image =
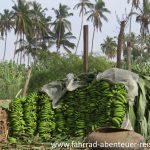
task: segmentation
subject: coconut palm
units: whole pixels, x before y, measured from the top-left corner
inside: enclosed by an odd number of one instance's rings
[[[77,52],[77,51],[81,37],[83,26],[84,20],[84,16],[87,11],[87,9],[94,7],[93,6],[93,4],[89,1],[91,0],[79,0],[80,2],[75,5],[74,8],[75,9],[80,9],[79,16],[83,16],[81,18],[81,24],[79,36],[76,48],[75,55]]]
[[[132,2],[131,10],[129,15],[130,19],[129,34],[127,44],[127,50],[126,48],[127,52],[127,69],[130,70],[131,70],[131,52],[132,54],[131,49],[131,41],[130,43],[131,39],[131,33],[132,31],[131,30],[132,26],[131,28],[132,24],[132,15],[135,7],[137,10],[139,8],[140,0],[128,0],[128,3]]]
[[[130,33],[125,35],[124,42],[124,47],[123,51],[124,49],[123,54],[126,59],[128,59],[128,46],[130,40],[131,56],[132,54],[132,50],[135,50],[133,51],[141,49],[139,47],[139,42],[137,36],[132,32]]]
[[[139,11],[141,12],[137,13],[133,13],[137,15],[136,21],[140,23],[141,26],[140,31],[142,36],[146,36],[149,32],[149,27],[148,27],[150,23],[150,2],[147,0],[143,0],[143,6],[141,10],[139,7]]]
[[[101,44],[101,46],[103,53],[109,58],[107,59],[111,59],[115,57],[116,55],[117,50],[117,46],[116,41],[112,38],[107,36],[106,40],[103,41],[105,42]]]
[[[2,37],[6,36],[5,37],[5,44],[4,48],[3,61],[5,60],[6,50],[7,46],[6,48],[7,44],[7,37],[8,31],[9,31],[13,28],[14,24],[13,20],[12,19],[12,13],[14,12],[7,10],[9,9],[4,9],[3,15],[1,12],[0,15],[0,32]]]
[[[21,0],[17,0],[17,3],[14,3],[14,6],[12,7],[14,11],[13,16],[15,20],[15,34],[17,34],[17,40],[16,40],[17,42],[20,35],[20,39],[21,41],[23,40],[24,42],[25,35],[27,36],[31,36],[32,32],[32,22],[30,18],[30,14],[29,3],[25,2],[27,1]],[[15,52],[16,50],[16,45],[15,47]],[[15,59],[15,55],[14,53],[14,57]]]
[[[127,0],[128,3],[132,2],[132,6],[135,6],[133,7],[138,8],[140,3],[140,0]]]
[[[60,2],[59,7],[58,9],[53,8],[52,10],[53,10],[56,16],[56,20],[52,23],[52,26],[54,26],[53,31],[56,35],[57,41],[57,52],[59,51],[60,47],[60,42],[61,40],[64,36],[66,32],[66,30],[70,32],[71,30],[71,22],[66,19],[74,14],[71,14],[73,13],[67,12],[71,9],[66,5],[62,5]]]
[[[40,54],[40,52],[44,50],[40,47],[42,46],[37,44],[35,48],[35,45],[36,41],[34,41],[35,39],[36,40],[35,38],[34,40],[33,39],[29,37],[28,36],[27,41],[24,41],[22,45],[21,43],[21,46],[17,49],[16,50],[16,55],[18,53],[22,53],[23,57],[27,56],[28,60],[27,58],[28,66],[29,66],[31,62],[31,58],[33,58],[33,62],[35,63],[36,62],[36,58],[39,52]]]
[[[93,53],[93,46],[95,34],[95,30],[97,29],[98,31],[98,28],[101,32],[102,24],[102,18],[104,21],[108,21],[107,16],[106,18],[105,13],[110,13],[110,12],[105,6],[105,2],[104,4],[103,0],[95,0],[96,4],[95,3],[94,7],[92,7],[90,11],[89,11],[86,13],[90,15],[88,16],[87,20],[91,20],[93,23],[94,28],[93,31],[92,44],[91,49],[91,53]]]
[[[34,34],[33,37],[36,38],[36,42],[44,40],[44,38],[48,36],[49,30],[50,32],[49,26],[51,19],[51,17],[50,16],[46,17],[45,12],[48,9],[46,8],[43,9],[40,3],[38,3],[35,1],[32,2],[30,2],[30,4],[32,7],[31,12],[31,16],[33,27]]]
[[[73,36],[74,35],[70,32],[64,33],[62,37],[61,35],[61,39],[59,39],[58,38],[57,33],[51,32],[51,38],[50,36],[51,43],[56,44],[57,49],[60,49],[61,45],[62,46],[64,50],[68,53],[71,53],[71,50],[69,49],[74,49],[75,48],[75,44],[72,42],[69,41],[76,38],[77,37]],[[58,50],[57,53],[59,52]],[[57,41],[59,40],[59,42]]]
[[[49,26],[51,18],[50,16],[47,17],[45,13],[45,12],[47,9],[45,8],[43,9],[40,3],[33,1],[34,2],[29,2],[28,4],[30,8],[29,10],[30,12],[29,16],[28,16],[32,24],[31,29],[32,30],[30,34],[24,34],[26,35],[26,39],[20,40],[16,43],[21,43],[18,49],[16,49],[16,53],[20,53],[19,52],[23,54],[23,56],[27,55],[28,59],[28,63],[29,62],[29,58],[31,55],[35,63],[36,59],[36,53],[37,55],[38,51],[45,50],[47,49],[47,40],[44,39],[48,37],[50,31]]]

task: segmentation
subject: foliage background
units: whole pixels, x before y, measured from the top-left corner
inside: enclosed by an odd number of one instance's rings
[[[37,91],[45,84],[52,81],[56,80],[60,80],[64,78],[65,78],[68,73],[73,73],[76,75],[83,73],[83,64],[82,57],[81,57],[74,55],[61,55],[63,56],[53,53],[46,53],[44,59],[42,58],[37,62],[32,66],[32,74],[29,86],[28,94],[31,92]],[[20,65],[10,62],[5,61],[5,62],[0,63],[0,99],[10,99],[14,98],[19,91],[21,89],[22,89],[25,82],[25,80],[27,73],[27,67],[24,65]],[[112,63],[108,62],[105,57],[97,56],[89,56],[89,71],[91,72],[96,71],[101,72],[107,69],[112,67]]]

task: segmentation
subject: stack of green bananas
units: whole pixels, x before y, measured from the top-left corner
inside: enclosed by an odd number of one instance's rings
[[[82,88],[81,88],[75,91],[75,94],[76,96],[74,100],[74,102],[76,98],[77,102],[76,100],[76,106],[74,106],[75,118],[75,136],[84,136],[85,134],[85,128],[86,130],[85,126],[86,126],[85,114],[89,113],[87,111],[86,98],[87,98],[86,95],[87,91],[86,93],[86,88],[84,87]]]
[[[99,81],[95,81],[89,85],[78,89],[72,92],[67,92],[65,96],[63,98],[60,104],[61,108],[55,110],[56,118],[56,124],[57,128],[61,129],[60,131],[56,130],[56,134],[58,133],[60,137],[64,135],[64,131],[65,133],[71,136],[83,136],[94,130],[99,127],[121,127],[125,114],[126,110],[127,101],[126,99],[127,91],[124,85],[122,84],[115,84],[110,82],[106,80],[103,80]]]
[[[38,97],[37,93],[32,93],[32,94],[28,96],[24,104],[24,119],[26,124],[26,128],[25,129],[26,135],[30,136],[28,137],[33,137],[35,135],[37,126],[37,103]]]
[[[126,98],[127,94],[127,90],[123,84],[114,84],[109,81],[105,80],[98,81],[94,81],[83,87],[71,92],[67,92],[61,100],[59,108],[53,109],[52,106],[52,102],[49,98],[45,93],[39,93],[38,95],[34,93],[29,96],[25,99],[23,98],[12,101],[10,109],[11,110],[10,117],[11,130],[13,134],[17,136],[23,133],[27,134],[28,136],[32,136],[38,133],[40,137],[44,140],[49,140],[47,139],[54,138],[61,139],[64,137],[77,137],[82,136],[82,137],[86,135],[97,128],[102,127],[121,127],[126,112],[127,106],[127,100]]]
[[[23,104],[25,100],[25,98],[15,98],[10,104],[10,132],[11,136],[19,138],[21,135],[25,133],[25,123],[23,119]]]
[[[56,108],[55,114],[57,114],[55,118],[56,126],[55,130],[57,134],[54,136],[59,139],[60,138],[65,137],[67,133],[66,122],[64,114],[63,108],[58,108],[57,110]]]
[[[55,120],[54,111],[52,109],[52,103],[47,95],[46,95],[42,93],[39,97],[38,107],[39,105],[38,112],[38,131],[39,135],[43,140],[47,140],[51,138],[51,135],[53,131],[55,128]]]
[[[122,84],[118,84],[117,86],[116,84],[112,90],[112,94],[114,95],[112,101],[112,106],[114,109],[113,108],[112,119],[113,125],[116,127],[121,127],[121,125],[123,121],[126,111],[127,107],[127,101],[126,96],[127,92],[125,88]]]

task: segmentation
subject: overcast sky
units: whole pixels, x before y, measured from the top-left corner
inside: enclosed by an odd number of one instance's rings
[[[107,17],[109,21],[107,22],[103,22],[102,31],[103,32],[100,32],[96,33],[95,37],[94,46],[94,52],[99,53],[101,52],[100,45],[107,36],[117,36],[119,31],[119,25],[116,18],[116,13],[119,15],[120,19],[124,16],[122,15],[125,14],[125,9],[127,9],[127,13],[130,9],[131,5],[127,4],[127,0],[104,0],[105,3],[107,8],[111,11],[111,14],[106,14]],[[41,3],[43,7],[44,8],[48,8],[47,14],[53,17],[54,19],[54,15],[52,11],[52,8],[58,8],[59,4],[60,3],[68,5],[71,9],[71,10],[69,11],[74,13],[74,16],[69,18],[72,24],[72,31],[74,35],[78,38],[80,27],[81,22],[81,18],[79,18],[79,10],[73,10],[74,5],[80,1],[78,0],[37,0],[37,2]],[[16,38],[13,34],[12,32],[8,37],[7,51],[6,55],[6,59],[10,59],[13,57],[14,47],[14,42]],[[11,9],[13,4],[12,1],[13,0],[0,0],[0,12],[3,12],[4,9]],[[89,51],[91,48],[91,40],[93,31],[93,27],[92,23],[88,22],[85,21],[85,24],[89,25]],[[4,41],[0,40],[0,59],[2,59],[4,46]],[[83,49],[83,41],[80,41],[79,49],[78,54],[81,54]],[[131,31],[138,32],[139,32],[139,28],[137,24],[133,24],[133,30]],[[91,2],[95,3],[95,0],[91,0]],[[127,29],[126,27],[126,32],[128,32],[128,28]],[[77,39],[75,42],[77,43]]]

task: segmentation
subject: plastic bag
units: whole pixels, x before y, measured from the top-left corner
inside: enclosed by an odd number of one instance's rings
[[[67,78],[61,81],[54,81],[49,83],[45,85],[41,88],[41,91],[46,93],[52,100],[52,104],[53,108],[56,108],[59,101],[67,91],[73,91],[80,87],[82,87],[84,84],[84,82],[80,81],[75,81],[75,79],[74,74],[71,73],[67,75]]]
[[[136,74],[130,71],[116,68],[112,68],[112,69],[107,70],[102,73],[100,73],[98,74],[96,79],[98,80],[105,79],[109,80],[114,83],[123,83],[126,87],[128,91],[128,95],[127,98],[129,102],[130,105],[133,105],[134,104],[134,100],[135,98],[138,94],[138,87],[137,83],[139,79],[139,76]]]

